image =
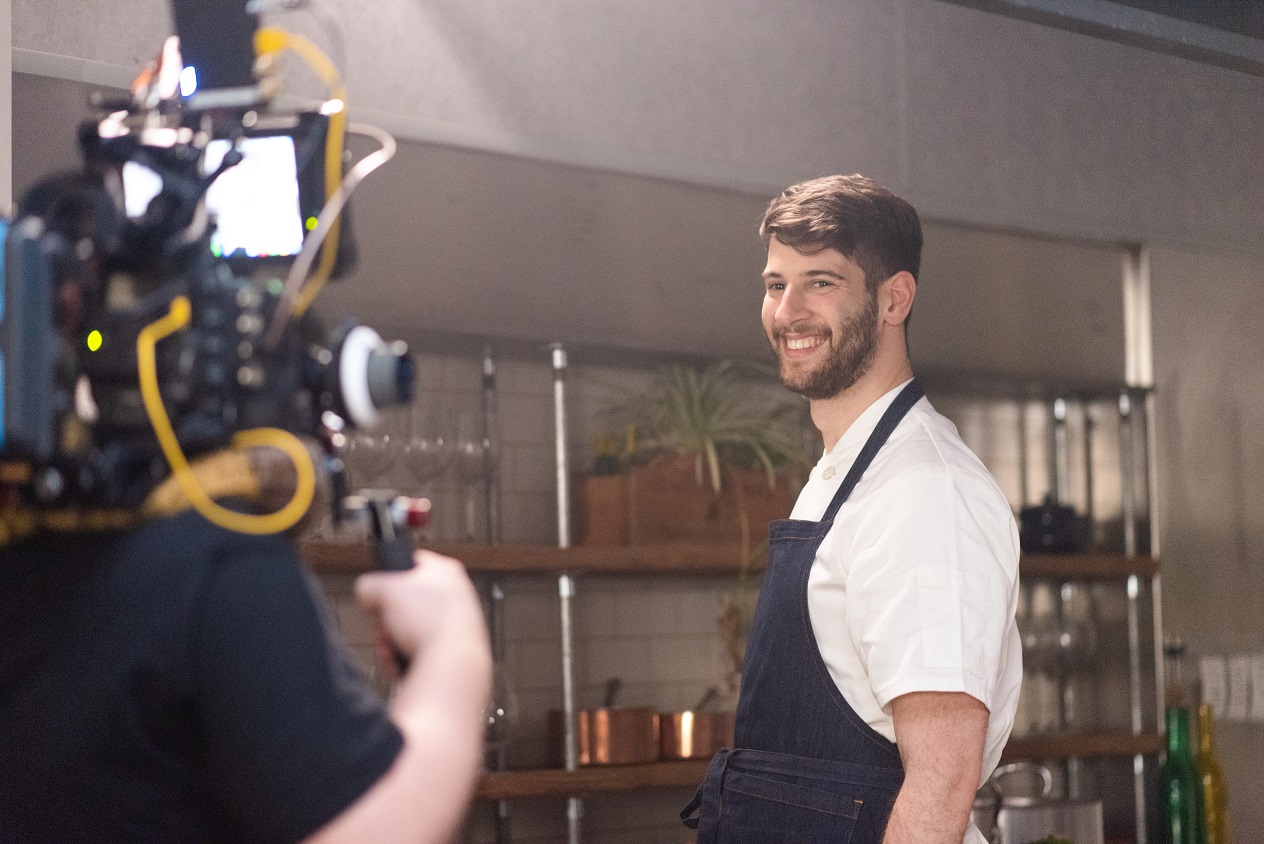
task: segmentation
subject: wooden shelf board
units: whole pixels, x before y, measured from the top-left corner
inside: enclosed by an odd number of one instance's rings
[[[638,765],[618,765],[585,767],[575,771],[556,769],[492,772],[485,774],[477,792],[478,799],[499,800],[534,797],[566,797],[597,793],[621,792],[661,788],[694,787],[702,782],[710,759],[660,762]]]
[[[1161,753],[1165,748],[1163,737],[1156,733],[1135,734],[1119,732],[1115,733],[1091,733],[1026,737],[1011,739],[1003,750],[1002,761],[1033,760],[1073,757],[1085,758],[1147,755]]]
[[[739,572],[740,546],[696,543],[609,547],[585,546],[562,549],[550,546],[530,545],[491,546],[471,543],[436,545],[431,550],[459,559],[474,573],[522,573],[551,574],[565,571],[579,574],[642,575],[684,574],[711,575],[735,575]],[[1128,558],[1121,554],[1088,553],[1084,554],[1027,554],[1019,561],[1022,576],[1058,579],[1120,579],[1135,574],[1145,577],[1156,575],[1159,570],[1158,561],[1148,556]],[[368,570],[372,564],[371,547],[365,542],[312,542],[302,544],[302,555],[317,572],[325,574],[352,574]],[[751,562],[750,571],[761,572],[766,562],[761,555]]]
[[[581,796],[586,794],[697,786],[704,777],[709,760],[685,760],[634,765],[585,767],[575,771],[556,769],[540,769],[486,773],[477,792],[477,798],[488,800]],[[1089,733],[1012,739],[1003,751],[1002,761],[1066,758],[1127,757],[1160,753],[1165,746],[1159,734]]]
[[[555,548],[551,546],[459,544],[429,546],[432,551],[460,559],[472,573],[526,573],[547,574],[565,572],[593,574],[693,574],[706,575],[738,573],[741,553],[739,545],[693,544],[684,543],[648,546]],[[365,571],[373,564],[370,545],[362,542],[303,543],[301,554],[317,572],[327,574],[347,574]],[[752,561],[752,571],[762,571],[765,561],[762,556]]]

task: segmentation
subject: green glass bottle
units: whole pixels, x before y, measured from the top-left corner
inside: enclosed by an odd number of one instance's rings
[[[1207,844],[1204,819],[1202,783],[1195,766],[1191,745],[1189,710],[1180,706],[1169,706],[1166,710],[1166,722],[1168,742],[1167,751],[1162,767],[1163,805],[1169,844]]]
[[[1206,844],[1230,844],[1227,810],[1227,795],[1225,774],[1215,751],[1213,731],[1213,713],[1210,705],[1204,703],[1199,707],[1198,722],[1198,748],[1196,758],[1196,767],[1201,779],[1206,837]]]

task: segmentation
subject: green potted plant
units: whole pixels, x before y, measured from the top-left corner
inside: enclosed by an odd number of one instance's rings
[[[628,431],[626,435],[607,434],[600,440],[595,466],[601,477],[581,483],[581,541],[591,544],[649,544],[659,542],[740,542],[750,532],[742,524],[758,525],[787,516],[807,465],[803,439],[803,408],[788,400],[777,400],[750,378],[757,370],[723,359],[702,369],[680,364],[662,367],[650,387],[610,409],[611,429]]]
[[[679,364],[663,367],[651,388],[636,401],[634,418],[642,432],[639,448],[647,454],[672,454],[692,459],[697,485],[707,480],[715,494],[722,493],[724,468],[763,468],[770,487],[775,486],[778,470],[803,467],[802,443],[791,427],[799,409],[788,400],[769,405],[753,399],[750,385],[742,377],[742,366],[723,359],[702,370]]]

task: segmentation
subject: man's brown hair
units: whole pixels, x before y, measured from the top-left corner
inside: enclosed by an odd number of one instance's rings
[[[907,271],[917,279],[923,240],[919,217],[913,206],[876,182],[858,174],[823,177],[791,186],[769,204],[760,227],[760,234],[766,246],[772,237],[806,255],[830,247],[857,264],[865,272],[866,288],[872,296],[881,283],[899,271]]]

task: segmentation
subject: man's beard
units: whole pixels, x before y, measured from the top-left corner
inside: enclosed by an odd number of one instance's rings
[[[787,329],[777,329],[773,335],[773,346],[779,360],[779,375],[785,387],[811,400],[832,399],[857,382],[870,368],[876,355],[878,334],[878,305],[876,296],[867,294],[864,308],[844,321],[838,336],[830,339],[825,359],[809,371],[795,372],[781,355],[781,339]]]

